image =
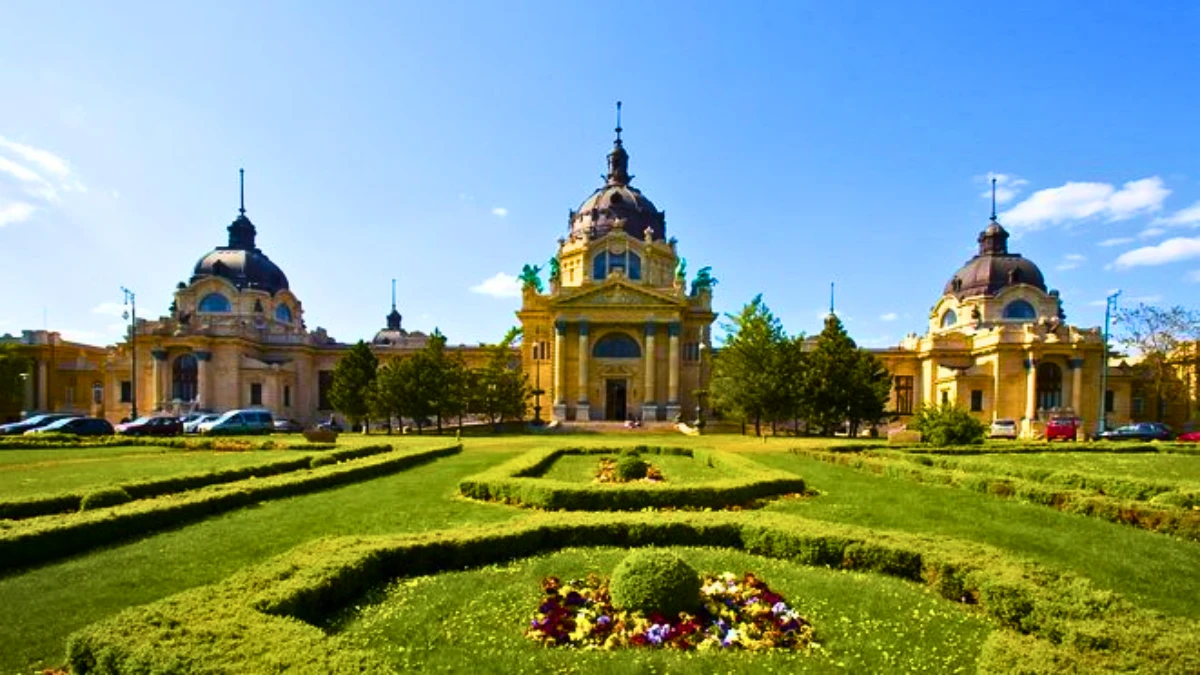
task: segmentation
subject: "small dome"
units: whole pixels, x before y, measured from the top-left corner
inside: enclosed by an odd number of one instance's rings
[[[961,298],[980,295],[994,296],[1004,288],[1020,284],[1030,285],[1046,293],[1047,289],[1042,273],[1036,264],[1018,254],[1009,253],[1007,247],[1008,233],[994,218],[979,236],[980,252],[957,271],[945,287],[944,293]]]

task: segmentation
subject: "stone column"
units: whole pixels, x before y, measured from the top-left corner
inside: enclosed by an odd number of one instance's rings
[[[657,323],[647,322],[644,329],[645,356],[644,363],[644,395],[642,407],[642,420],[647,421],[656,421],[658,417],[658,407],[656,401],[656,371],[655,346]]]
[[[680,365],[679,338],[681,327],[680,322],[674,321],[668,324],[669,341],[668,346],[668,388],[667,417],[669,421],[673,421],[680,413],[679,392],[679,375]]]
[[[1072,358],[1068,363],[1069,367],[1072,371],[1072,388],[1071,403],[1074,416],[1079,420],[1078,431],[1081,433],[1089,427],[1083,422],[1082,409],[1083,375],[1084,358]],[[1078,437],[1082,440],[1082,435]]]
[[[1030,352],[1025,360],[1025,365],[1027,377],[1026,386],[1026,403],[1024,420],[1023,425],[1023,435],[1027,438],[1033,438],[1034,422],[1036,415],[1036,377],[1037,363]]]
[[[35,394],[35,385],[34,380],[35,376],[32,363],[30,363],[23,379],[23,401],[22,412],[28,412],[34,410],[36,405]]]
[[[45,360],[39,360],[37,371],[37,408],[41,411],[49,411],[48,378],[48,368]]]
[[[194,351],[193,354],[197,361],[197,388],[195,404],[197,409],[202,410],[208,409],[209,405],[208,378],[208,365],[211,359],[211,352],[207,351]]]
[[[1002,374],[1000,362],[1001,357],[999,351],[997,351],[994,358],[993,385],[992,405],[993,411],[992,420],[994,421],[1000,417],[1000,412],[999,408],[1001,400],[1001,378]]]
[[[553,388],[553,405],[552,412],[554,419],[562,421],[566,419],[565,390],[564,383],[566,322],[559,320],[554,322]]]
[[[926,405],[933,406],[941,405],[937,390],[938,364],[931,354],[926,362],[928,365],[928,373],[923,373],[924,385],[925,389],[924,394],[924,401]]]
[[[579,392],[576,407],[576,421],[590,421],[590,413],[588,397],[588,364],[590,356],[589,337],[589,327],[586,321],[580,321],[579,326],[578,357],[578,364]]]
[[[162,365],[167,362],[167,350],[163,349],[150,349],[150,356],[154,357],[154,410],[161,410],[166,399],[165,390],[163,386],[163,378],[166,370]]]

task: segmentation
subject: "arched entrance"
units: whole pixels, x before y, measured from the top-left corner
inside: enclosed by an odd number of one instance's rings
[[[592,353],[595,358],[609,360],[640,360],[642,352],[637,340],[625,333],[614,332],[605,335],[596,342]],[[629,390],[630,380],[626,377],[610,377],[606,376],[604,380],[604,416],[606,420],[623,421],[629,418]]]
[[[1036,392],[1037,410],[1042,411],[1048,411],[1062,407],[1062,379],[1062,369],[1054,363],[1044,362],[1037,366]]]
[[[195,401],[197,394],[198,370],[197,361],[194,355],[189,353],[182,355],[175,359],[172,369],[172,399],[189,403]]]

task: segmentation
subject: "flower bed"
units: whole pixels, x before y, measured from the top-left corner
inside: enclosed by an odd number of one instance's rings
[[[625,483],[630,481],[621,480],[617,474],[617,458],[601,458],[596,475],[596,483]],[[657,467],[652,465],[647,468],[645,477],[639,480],[651,483],[659,483],[665,480],[661,470]]]
[[[700,649],[802,649],[813,643],[813,627],[761,580],[747,572],[742,578],[727,572],[720,575],[705,575],[701,590],[702,606],[694,616],[685,612],[671,618],[662,614],[620,611],[613,606],[609,591],[609,581],[594,574],[564,584],[554,577],[547,577],[542,584],[545,595],[525,636],[549,646],[566,646],[596,649],[610,649],[624,647],[655,647],[685,650]]]

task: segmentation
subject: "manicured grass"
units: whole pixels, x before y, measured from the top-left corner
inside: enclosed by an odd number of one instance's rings
[[[766,509],[795,513],[809,518],[945,536],[991,544],[1050,565],[1078,573],[1145,606],[1180,616],[1200,618],[1200,607],[1193,599],[1200,596],[1200,577],[1191,572],[1200,568],[1200,544],[1087,517],[1062,513],[1049,508],[945,486],[922,484],[872,474],[795,455],[760,455],[755,458],[760,463],[797,472],[820,494],[814,499],[776,501]]]
[[[1038,453],[1040,454],[985,455],[956,458],[956,462],[965,468],[970,467],[1002,471],[1008,468],[1014,468],[1054,472],[1073,472],[1088,475],[1128,477],[1172,483],[1187,483],[1200,484],[1200,456],[1177,454],[1145,453],[1074,453]]]
[[[732,474],[715,466],[711,466],[702,459],[698,460],[688,456],[648,454],[642,458],[663,473],[665,482],[674,483],[683,483],[714,480],[731,476]],[[601,460],[605,458],[612,459],[616,455],[565,455],[559,457],[549,469],[539,477],[548,479],[582,483],[591,483],[595,480]]]
[[[735,551],[688,548],[671,548],[702,572],[754,572],[814,624],[819,648],[797,652],[737,653],[686,653],[657,649],[629,649],[607,652],[542,647],[522,636],[542,596],[540,580],[550,574],[566,580],[593,572],[607,576],[627,552],[618,548],[572,549],[475,570],[399,580],[365,600],[372,603],[333,622],[349,642],[380,653],[399,670],[461,671],[466,663],[484,664],[490,672],[676,672],[680,673],[733,672],[940,672],[973,671],[981,644],[993,628],[986,620],[913,584],[880,575],[843,572],[807,567]]]

